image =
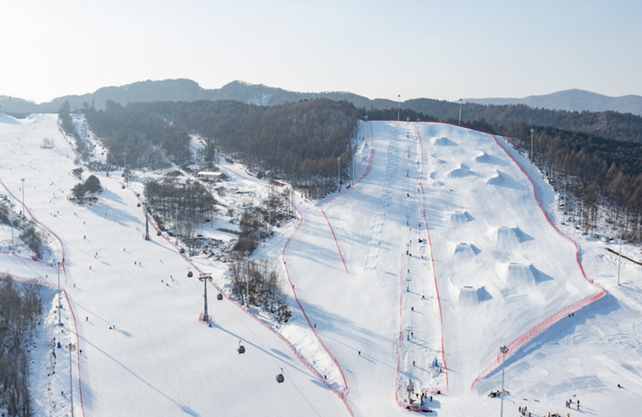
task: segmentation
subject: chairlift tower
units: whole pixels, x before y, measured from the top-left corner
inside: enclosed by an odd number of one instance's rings
[[[150,240],[149,233],[149,228],[148,213],[146,200],[143,204],[143,206],[145,213],[145,227],[146,225],[145,234],[145,240]]]
[[[207,282],[212,280],[211,274],[205,273],[201,273],[199,277],[199,280],[204,282],[204,310],[203,321],[207,322],[208,321],[209,321],[208,309],[207,298]]]
[[[61,263],[57,261],[57,266],[58,286],[58,309],[59,325],[62,325],[61,320],[61,302],[60,283],[60,269]]]
[[[24,220],[26,218],[25,213],[25,208],[24,191],[24,183],[25,179],[23,178],[20,179],[20,180],[22,183],[22,188],[21,186],[22,192],[22,201],[23,207],[22,216]]]
[[[503,407],[504,387],[504,373],[505,355],[508,351],[508,349],[506,346],[502,346],[501,348],[500,346],[500,351],[502,354],[502,381],[501,400],[501,404],[500,417],[503,417]]]

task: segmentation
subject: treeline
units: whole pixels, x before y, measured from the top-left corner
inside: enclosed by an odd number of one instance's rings
[[[201,233],[203,223],[211,221],[215,211],[217,202],[204,185],[197,181],[189,180],[183,183],[169,177],[162,180],[149,180],[145,182],[144,192],[146,201],[148,205],[147,209],[161,230],[166,231],[172,236],[180,238],[186,245],[191,256],[197,242],[196,236]]]
[[[33,416],[32,400],[29,383],[30,349],[37,326],[42,323],[42,302],[40,292],[40,286],[35,282],[29,284],[19,285],[14,284],[10,276],[0,278],[0,409],[6,410],[8,416]]]
[[[483,120],[487,123],[498,128],[503,128],[506,124],[523,123],[541,126],[548,126],[560,129],[588,133],[612,139],[642,143],[642,117],[628,113],[624,114],[612,111],[599,112],[554,110],[533,108],[522,104],[504,105],[484,105],[466,102],[461,105],[462,120]],[[458,123],[460,107],[459,103],[425,99],[407,100],[402,104],[415,114],[422,114],[422,120],[438,120]],[[417,118],[408,113],[402,113],[401,120],[411,117],[411,121]],[[388,110],[388,114],[394,113],[393,119],[396,119],[396,108]],[[368,110],[374,115],[374,110]]]
[[[278,323],[287,323],[291,315],[290,311],[281,288],[280,278],[277,272],[274,268],[270,268],[266,261],[258,262],[250,260],[243,262],[240,260],[231,264],[228,272],[231,278],[232,292],[235,297],[239,300],[241,304],[258,307],[265,311],[276,319]]]
[[[505,125],[500,131],[503,136],[508,137],[517,148],[530,152],[531,140],[530,128],[534,129],[533,138],[534,161],[550,179],[555,188],[565,197],[564,210],[568,216],[579,221],[586,232],[591,232],[595,229],[601,207],[605,210],[606,221],[618,227],[629,241],[642,242],[642,144],[608,139],[594,135],[520,123]]]
[[[45,249],[44,240],[46,239],[46,235],[41,231],[37,229],[35,223],[21,216],[15,214],[9,204],[4,201],[0,201],[0,224],[4,224],[19,231],[19,240],[32,251],[34,256],[39,259],[42,259]]]
[[[182,166],[190,162],[189,139],[188,132],[200,135],[207,144],[202,161],[204,167],[211,167],[219,151],[231,154],[253,169],[271,171],[273,176],[286,176],[294,182],[298,181],[307,186],[312,181],[324,184],[329,177],[336,178],[338,156],[345,162],[342,176],[347,176],[347,163],[353,157],[350,142],[356,132],[361,111],[345,101],[337,102],[325,99],[319,99],[269,107],[257,106],[229,100],[214,101],[133,103],[123,107],[110,101],[104,111],[86,110],[87,120],[95,132],[102,137],[110,153],[121,165],[127,153],[127,165],[156,167],[163,166],[163,157]],[[332,181],[320,191],[327,193],[330,186],[336,187],[336,181]]]
[[[103,143],[109,151],[108,161],[115,161],[120,167],[145,168],[159,169],[171,166],[171,162],[181,166],[191,163],[190,139],[186,128],[178,126],[138,105],[132,105],[122,106],[112,101],[107,101],[105,110],[96,111],[93,107],[85,108],[85,117],[94,132],[103,139]]]

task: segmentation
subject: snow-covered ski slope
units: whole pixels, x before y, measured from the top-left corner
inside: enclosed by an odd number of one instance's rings
[[[76,316],[60,330],[78,332],[77,342],[84,353],[74,356],[75,391],[75,415],[97,416],[250,415],[349,415],[342,401],[312,373],[275,334],[227,300],[217,301],[213,289],[209,295],[209,312],[215,319],[211,328],[198,320],[203,308],[203,284],[196,279],[187,279],[188,263],[169,242],[154,235],[151,241],[143,241],[144,217],[135,195],[130,189],[122,189],[116,178],[101,177],[104,191],[98,204],[83,208],[66,201],[69,191],[78,181],[71,176],[74,154],[57,129],[57,115],[44,115],[35,122],[2,126],[2,182],[15,197],[20,195],[21,178],[25,178],[25,201],[32,215],[59,236],[64,247],[66,273],[63,283]],[[43,415],[69,415],[69,408],[53,408],[54,400],[45,392],[33,392],[34,400]],[[40,145],[45,136],[55,140],[55,149],[42,149]],[[283,367],[286,383],[278,384],[275,379]],[[241,340],[248,352],[241,356],[236,351]],[[47,281],[56,285],[54,268]],[[35,374],[46,380],[47,373],[36,370]],[[56,259],[63,258],[61,247]],[[59,352],[58,357],[68,356]]]
[[[488,391],[500,389],[499,347],[507,344],[505,414],[515,415],[520,404],[539,416],[552,412],[599,415],[635,413],[642,399],[642,322],[642,267],[629,263],[622,264],[623,286],[614,285],[617,258],[604,250],[604,244],[575,234],[556,220],[554,194],[524,157],[507,148],[501,138],[442,123],[371,122],[361,124],[356,165],[361,178],[351,187],[316,204],[294,197],[300,218],[257,249],[252,256],[280,260],[289,277],[293,322],[278,330],[308,363],[304,364],[284,341],[232,301],[216,301],[212,286],[209,293],[213,328],[200,323],[203,283],[185,278],[189,264],[164,237],[143,241],[144,217],[135,194],[113,178],[100,177],[106,190],[98,204],[83,209],[65,200],[76,180],[70,176],[74,154],[59,132],[54,114],[0,126],[0,179],[13,196],[11,201],[20,206],[20,178],[25,178],[25,200],[32,214],[63,241],[65,260],[64,286],[77,321],[76,326],[64,300],[63,327],[55,327],[47,336],[77,342],[84,353],[73,356],[75,415],[334,415],[380,416],[404,415],[410,379],[416,392],[443,392],[427,404],[436,416],[496,415],[500,400],[486,397]],[[58,366],[54,393],[48,392],[49,357],[33,372],[36,405],[45,415],[68,415],[65,366]],[[24,277],[48,275],[47,282],[55,286],[55,268],[0,252],[0,269]],[[226,267],[197,256],[192,261],[200,270],[211,272],[220,285]],[[258,187],[262,181],[247,177],[238,166],[222,164],[235,181],[249,181],[247,187]],[[581,398],[583,411],[563,410],[567,398]],[[44,137],[55,139],[55,149],[39,148]],[[346,387],[349,410],[335,392]],[[287,382],[277,385],[274,376],[283,368]],[[249,351],[243,356],[235,353],[240,339]],[[328,370],[330,390],[317,376]],[[295,294],[310,322],[310,327],[294,298]],[[327,362],[336,358],[340,371]],[[539,206],[530,177],[544,210]],[[579,255],[573,240],[580,242]]]

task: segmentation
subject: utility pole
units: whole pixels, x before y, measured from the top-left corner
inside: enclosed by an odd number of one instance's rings
[[[150,240],[149,233],[149,228],[148,213],[146,200],[143,204],[143,206],[145,213],[146,228],[145,235],[145,240]]]
[[[620,237],[620,241],[618,255],[618,276],[617,285],[620,286],[620,272],[621,256],[621,252],[622,242],[623,232],[621,231]]]
[[[398,121],[400,121],[400,95],[398,95]]]
[[[14,232],[14,227],[15,227],[13,215],[13,211],[11,208],[9,211],[9,215],[11,219],[12,226],[11,230],[12,236],[12,251],[15,251]]]
[[[531,158],[530,158],[532,163],[533,159],[533,139],[534,129],[532,128],[530,129],[531,137],[531,150],[530,154]]]
[[[23,178],[20,179],[20,180],[22,183],[22,198],[23,208],[22,215],[23,219],[26,218],[25,215],[25,209],[24,192],[24,183],[25,179]]]
[[[460,97],[459,102],[459,121],[458,125],[461,125],[462,106],[462,100]]]
[[[57,262],[58,285],[58,302],[59,300],[58,307],[59,325],[62,325],[61,320],[61,302],[60,283],[60,262]]]
[[[69,352],[70,374],[70,394],[71,412],[71,416],[73,417],[74,416],[73,409],[73,385],[72,364],[72,355],[71,357],[72,352],[76,350],[76,345],[71,343],[69,343],[68,348],[69,348]]]
[[[207,298],[207,280],[212,281],[212,279],[211,274],[203,273],[201,273],[198,279],[204,282],[204,310],[203,321],[207,322],[208,321],[209,321],[208,309]]]
[[[504,373],[505,355],[508,351],[508,349],[506,346],[502,346],[501,348],[500,346],[500,351],[502,354],[502,380],[501,401],[501,406],[500,417],[503,417],[503,406],[504,386]]]

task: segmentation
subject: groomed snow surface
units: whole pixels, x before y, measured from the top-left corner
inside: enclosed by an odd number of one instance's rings
[[[530,163],[499,138],[451,125],[434,123],[364,122],[357,137],[357,174],[351,187],[318,203],[295,197],[299,218],[283,227],[251,256],[269,260],[282,270],[293,315],[291,323],[278,327],[257,310],[247,311],[227,297],[218,302],[214,285],[207,290],[212,327],[198,320],[203,311],[203,283],[186,277],[188,269],[211,272],[218,287],[226,291],[226,266],[201,256],[187,260],[165,236],[143,240],[144,216],[134,191],[142,191],[140,182],[122,190],[119,176],[99,177],[105,190],[97,204],[81,208],[66,199],[77,180],[70,175],[76,156],[59,131],[56,115],[37,115],[21,121],[2,114],[0,121],[0,179],[10,202],[21,211],[23,178],[27,214],[47,229],[51,250],[45,262],[34,262],[25,251],[10,255],[11,228],[0,227],[0,270],[23,279],[40,277],[50,285],[43,290],[48,316],[33,347],[32,391],[37,415],[61,416],[70,414],[68,343],[78,344],[72,359],[74,414],[91,416],[132,415],[165,416],[184,415],[375,416],[406,415],[409,395],[414,400],[421,391],[433,396],[430,416],[486,416],[499,414],[500,400],[486,395],[502,386],[500,345],[510,346],[505,365],[504,415],[517,415],[517,406],[527,406],[534,417],[556,412],[566,415],[636,415],[642,402],[642,266],[622,260],[621,287],[617,285],[617,257],[605,249],[619,247],[582,236],[559,221],[555,195]],[[264,193],[266,183],[250,176],[238,165],[222,164],[235,187]],[[61,323],[58,327],[56,262],[64,258]],[[632,259],[642,259],[639,248],[623,246],[623,252]],[[44,137],[54,141],[54,149],[41,148]],[[236,353],[239,341],[248,349],[243,356]],[[283,368],[285,383],[277,384],[275,377]],[[564,409],[566,400],[573,399],[573,409]]]

